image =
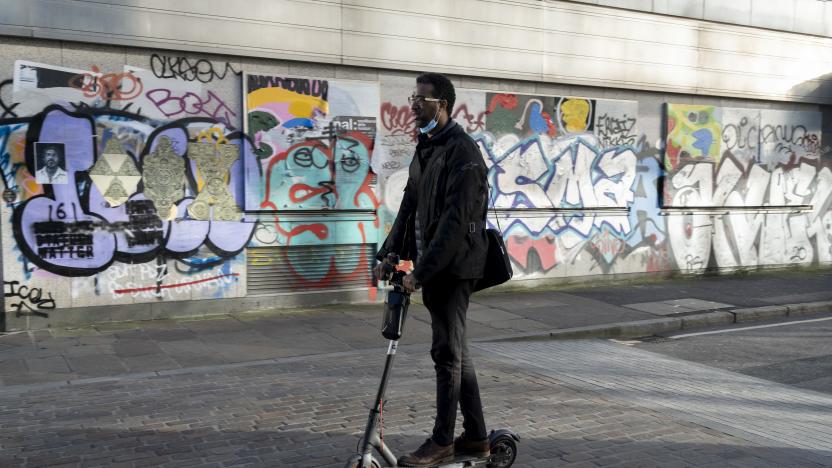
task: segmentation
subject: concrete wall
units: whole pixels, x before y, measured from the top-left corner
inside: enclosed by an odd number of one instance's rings
[[[690,13],[696,19],[664,15],[680,13],[681,2],[622,1],[585,3],[529,0],[427,0],[416,2],[401,0],[341,0],[337,1],[251,0],[244,4],[198,0],[165,1],[161,0],[20,0],[7,2],[0,14],[0,33],[105,44],[168,48],[185,51],[226,54],[417,71],[428,65],[438,71],[470,76],[759,99],[832,103],[832,86],[823,77],[832,71],[832,38],[753,28],[748,26],[770,27],[786,16],[821,19],[828,29],[830,9],[804,8],[796,15],[796,1],[708,0],[702,4],[702,13]],[[647,8],[661,15],[600,5]],[[713,22],[738,22],[747,26]]]
[[[582,3],[621,8],[667,15],[671,15],[703,20],[823,36],[832,37],[832,4],[827,0],[780,0],[776,1],[766,0],[570,0],[576,3]]]
[[[0,161],[5,187],[0,216],[4,302],[8,329],[37,328],[58,324],[194,315],[313,302],[377,300],[367,261],[339,256],[339,247],[356,244],[369,254],[383,239],[394,217],[413,143],[413,126],[405,107],[416,76],[411,72],[2,37],[0,104]],[[477,139],[491,169],[492,201],[505,236],[520,285],[540,281],[588,281],[623,274],[701,272],[707,268],[747,268],[832,262],[832,161],[829,113],[817,105],[573,86],[454,75],[459,97],[453,116]],[[58,144],[65,154],[68,184],[48,183],[36,175],[46,143]],[[251,273],[262,266],[291,278],[289,291],[270,295],[252,294]],[[252,262],[253,252],[290,246],[314,248],[322,260],[311,266],[300,256]],[[248,82],[241,73],[262,77]],[[336,287],[347,279],[352,288]]]

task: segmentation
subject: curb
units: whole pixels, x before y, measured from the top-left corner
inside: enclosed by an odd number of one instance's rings
[[[525,333],[476,339],[471,341],[479,342],[529,341],[559,339],[613,338],[632,338],[649,336],[654,334],[756,321],[772,320],[781,318],[828,313],[832,315],[832,301],[814,302],[733,309],[729,310],[715,310],[691,315],[624,322]]]

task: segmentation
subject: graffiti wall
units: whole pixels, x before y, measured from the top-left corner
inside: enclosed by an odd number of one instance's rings
[[[0,219],[5,309],[15,316],[47,317],[59,309],[361,289],[371,301],[378,293],[371,274],[374,253],[395,220],[416,140],[415,125],[406,100],[413,88],[412,78],[388,77],[364,81],[247,70],[243,64],[157,53],[135,54],[120,62],[82,67],[28,60],[0,63],[8,76],[0,84],[0,167],[3,181]],[[743,108],[476,90],[459,87],[452,116],[478,143],[489,169],[490,199],[489,225],[502,230],[518,281],[644,272],[683,272],[832,262],[832,152],[821,140],[831,126],[819,112]]]
[[[377,244],[378,219],[376,213],[379,203],[375,190],[375,174],[373,160],[379,104],[378,84],[372,83],[249,74],[244,76],[246,130],[253,140],[257,163],[246,170],[246,206],[248,211],[269,213],[260,216],[260,225],[254,238],[253,247],[282,247],[272,255],[260,255],[250,263],[251,268],[295,285],[298,290],[325,289],[347,284],[362,285],[375,293],[370,270]],[[316,261],[303,261],[311,255],[304,246],[329,246]],[[357,246],[358,254],[340,254],[343,250],[334,246],[345,244]],[[269,265],[285,270],[280,272],[268,271]]]
[[[667,109],[667,148],[665,160],[666,178],[663,205],[682,210],[668,217],[668,232],[676,265],[682,271],[700,272],[709,267],[727,268],[832,262],[832,159],[821,143],[821,112],[811,112],[738,109],[711,106],[668,104]]]
[[[13,71],[13,92],[3,96],[6,111],[0,123],[0,165],[4,183],[2,213],[3,274],[6,312],[47,317],[52,309],[159,301],[241,297],[246,294],[245,248],[256,227],[245,220],[242,210],[245,161],[257,161],[251,145],[234,124],[235,111],[207,112],[205,106],[189,104],[176,111],[153,98],[161,93],[191,93],[194,99],[205,99],[213,93],[182,77],[165,77],[162,72],[129,67],[118,73],[103,73],[95,67],[85,71],[18,60]]]
[[[600,274],[616,271],[656,271],[668,268],[663,219],[659,215],[656,183],[660,174],[660,160],[646,149],[638,123],[638,102],[483,92],[458,91],[454,117],[479,144],[488,165],[492,209],[488,223],[502,230],[518,279]],[[406,170],[413,144],[413,126],[401,89],[397,101],[382,102],[381,152],[385,158],[382,165],[386,209],[394,212],[400,200],[399,192],[406,181]],[[393,220],[392,214],[385,217],[387,227]]]

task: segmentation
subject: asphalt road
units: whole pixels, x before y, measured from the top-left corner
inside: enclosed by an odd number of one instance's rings
[[[797,387],[832,394],[832,318],[820,317],[802,317],[796,320],[747,324],[716,330],[698,330],[694,333],[679,333],[646,339],[634,344],[637,348],[673,357]]]

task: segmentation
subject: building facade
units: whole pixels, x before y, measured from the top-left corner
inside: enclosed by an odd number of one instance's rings
[[[516,273],[512,286],[607,279],[623,276],[832,264],[832,3],[819,0],[766,1],[666,0],[602,1],[462,0],[458,1],[254,0],[241,5],[210,1],[112,0],[105,2],[56,0],[7,0],[0,16],[0,162],[4,183],[0,225],[6,330],[117,320],[140,320],[318,303],[377,300],[380,293],[371,273],[375,252],[395,218],[416,137],[406,101],[419,71],[449,73],[458,88],[453,116],[479,144],[489,168],[492,210],[488,223],[501,227]]]

